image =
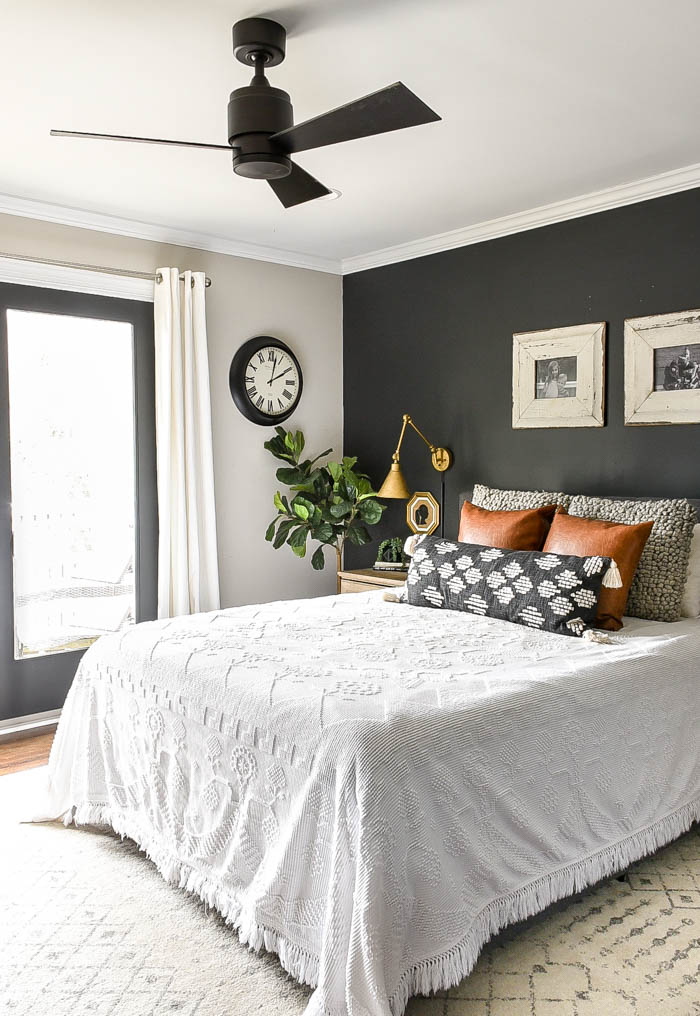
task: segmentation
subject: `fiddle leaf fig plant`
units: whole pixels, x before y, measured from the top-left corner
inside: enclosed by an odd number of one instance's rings
[[[319,543],[311,558],[313,569],[324,569],[324,546],[335,548],[340,571],[345,541],[360,546],[372,541],[367,527],[378,523],[386,506],[379,502],[368,477],[357,469],[357,457],[345,457],[340,461],[318,465],[319,460],[330,454],[329,448],[312,459],[302,459],[306,439],[301,431],[291,432],[278,425],[275,429],[276,436],[265,442],[264,447],[276,458],[287,464],[276,471],[276,478],[293,492],[291,498],[278,491],[273,498],[278,513],[268,527],[265,537],[277,550],[286,543],[299,558],[306,556],[308,538]]]

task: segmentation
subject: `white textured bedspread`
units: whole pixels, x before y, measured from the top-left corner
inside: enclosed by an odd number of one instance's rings
[[[466,614],[386,603],[379,592],[245,607],[137,626],[123,634],[101,638],[85,655],[66,703],[49,767],[49,801],[41,817],[106,825],[136,840],[166,877],[200,895],[232,922],[244,942],[274,950],[292,975],[316,987],[306,1013],[339,1016],[400,1016],[410,995],[454,984],[471,969],[484,942],[499,928],[589,884],[675,837],[700,816],[700,621],[663,625],[634,621],[609,645],[594,644]]]

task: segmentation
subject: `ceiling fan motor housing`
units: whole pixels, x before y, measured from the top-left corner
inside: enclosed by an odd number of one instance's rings
[[[228,108],[228,139],[235,150],[233,154],[233,167],[236,174],[257,179],[273,179],[287,176],[291,171],[291,160],[269,141],[270,136],[293,125],[293,110],[289,95],[286,91],[264,84],[253,84],[236,89],[231,93]]]

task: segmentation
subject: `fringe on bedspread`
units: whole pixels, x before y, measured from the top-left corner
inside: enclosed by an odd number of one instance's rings
[[[424,995],[455,986],[473,969],[484,945],[495,935],[508,926],[538,914],[557,901],[580,892],[621,871],[676,839],[700,819],[700,800],[690,803],[643,829],[581,859],[544,876],[490,903],[480,912],[462,943],[441,956],[416,965],[404,974],[397,989],[390,999],[392,1015],[401,1016],[410,998],[416,995]]]
[[[484,945],[495,935],[508,926],[538,914],[557,901],[576,894],[617,873],[676,839],[700,819],[700,801],[694,801],[646,827],[581,859],[544,876],[488,904],[477,916],[464,940],[457,946],[442,955],[423,962],[406,971],[389,1002],[393,1016],[402,1016],[410,998],[416,995],[426,995],[455,986],[471,972]],[[256,952],[263,948],[277,955],[283,968],[298,982],[315,988],[318,982],[319,959],[273,930],[258,924],[251,915],[246,915],[232,894],[218,887],[190,866],[151,844],[122,815],[114,816],[109,806],[84,804],[70,809],[62,818],[64,825],[109,827],[122,838],[130,838],[154,864],[165,880],[200,898],[237,931],[240,941]],[[321,1015],[331,1012],[312,999],[308,1012]]]
[[[155,866],[165,881],[196,896],[206,905],[217,911],[227,924],[232,925],[242,943],[257,953],[263,948],[277,955],[283,968],[300,983],[315,987],[318,981],[319,958],[291,942],[275,931],[259,924],[250,915],[246,916],[233,893],[226,891],[184,862],[168,854],[148,840],[122,815],[115,816],[109,806],[84,804],[67,811],[60,819],[64,825],[90,826],[110,829],[123,839],[127,838],[133,841]]]

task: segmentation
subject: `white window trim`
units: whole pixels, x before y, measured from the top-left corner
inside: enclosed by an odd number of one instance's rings
[[[73,267],[52,265],[40,262],[0,256],[0,282],[85,293],[152,303],[154,298],[154,281],[148,278],[142,279]]]

